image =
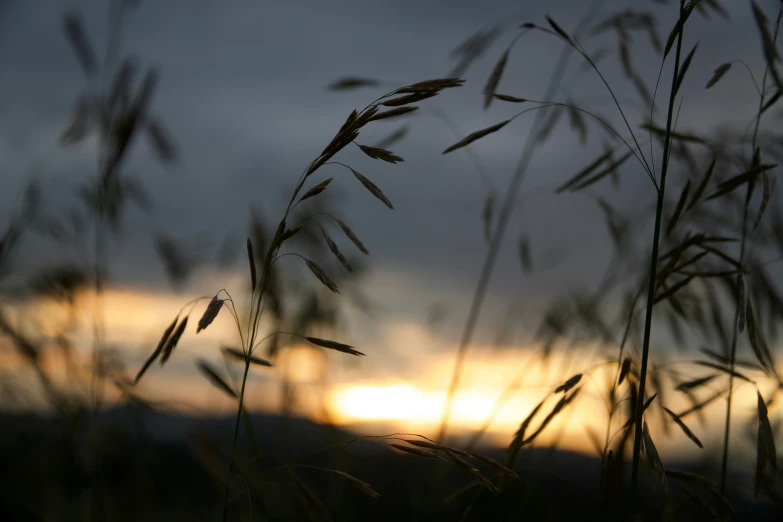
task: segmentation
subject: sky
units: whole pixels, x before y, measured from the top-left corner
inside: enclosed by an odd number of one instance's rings
[[[360,366],[335,369],[333,401],[350,421],[350,386],[389,387],[416,403],[445,388],[454,350],[486,250],[481,213],[487,191],[467,157],[459,151],[445,156],[440,152],[466,134],[505,119],[515,110],[497,102],[486,112],[482,107],[482,86],[520,21],[543,22],[547,13],[568,29],[584,15],[585,1],[518,2],[509,1],[267,2],[256,0],[171,0],[164,2],[141,1],[122,26],[121,50],[160,70],[161,78],[151,106],[173,137],[180,157],[175,165],[161,166],[144,140],[135,143],[127,170],[141,176],[156,205],[150,213],[129,212],[123,237],[111,245],[114,312],[108,311],[115,338],[138,343],[128,350],[129,366],[138,365],[182,303],[224,287],[240,292],[247,278],[241,254],[232,273],[214,265],[215,253],[226,236],[236,238],[242,253],[251,205],[259,205],[270,219],[281,211],[281,197],[290,192],[299,174],[329,141],[349,113],[384,93],[376,89],[336,92],[324,88],[343,75],[377,78],[398,86],[447,75],[455,63],[448,53],[473,33],[504,22],[506,31],[465,74],[466,84],[422,103],[406,138],[390,148],[406,161],[392,166],[347,149],[340,159],[374,180],[395,205],[391,212],[338,167],[331,167],[330,201],[372,252],[359,286],[381,308],[374,318],[352,311],[351,330],[343,334],[369,354]],[[31,177],[42,183],[44,207],[56,215],[74,206],[76,186],[95,173],[95,141],[64,148],[57,141],[71,114],[73,101],[88,86],[62,30],[62,13],[78,8],[90,40],[101,56],[107,38],[106,1],[0,0],[0,219],[7,221]],[[479,327],[477,344],[487,347],[510,302],[536,309],[559,290],[598,281],[607,262],[611,246],[598,207],[584,195],[555,195],[552,189],[592,158],[601,145],[594,128],[584,148],[565,124],[559,126],[547,143],[538,146],[507,233]],[[717,65],[740,57],[756,72],[764,65],[748,1],[724,1],[732,20],[697,18],[685,40],[688,48],[699,40],[698,54],[681,93],[685,101],[677,123],[684,129],[743,123],[756,102],[752,84],[737,66],[713,91],[702,88]],[[529,33],[514,48],[498,91],[539,100],[562,45],[551,37]],[[152,235],[163,232],[174,237],[207,237],[209,246],[201,269],[184,289],[172,289],[154,249]],[[500,193],[504,193],[533,120],[524,116],[473,149]],[[526,350],[491,352],[478,348],[471,364],[493,378],[475,387],[480,411],[512,376],[498,371],[520,364]],[[561,96],[584,101],[619,122],[599,79],[572,62]],[[640,208],[655,201],[648,181],[637,165],[622,170],[622,187],[609,195],[623,208]],[[191,340],[169,370],[186,388],[199,379],[188,357],[203,356],[221,334],[232,335],[226,317],[212,336]],[[560,253],[564,263],[523,278],[516,252],[519,235],[529,236],[535,256]],[[672,3],[604,1],[594,20],[625,6],[655,10],[660,16],[658,30],[664,41],[676,16]],[[634,55],[648,85],[654,85],[659,60],[644,37],[634,32]],[[42,240],[25,243],[26,258],[42,261],[63,253]],[[438,302],[447,310],[443,327],[436,334],[423,327],[429,308]],[[363,144],[372,144],[401,125],[402,120],[370,128]],[[608,75],[624,101],[636,95],[612,64]],[[585,40],[588,51],[615,45],[613,36]],[[458,136],[432,114],[435,109],[446,112],[460,130]],[[770,13],[777,2],[760,2]],[[749,37],[724,37],[733,30]],[[558,379],[542,376],[542,386]]]

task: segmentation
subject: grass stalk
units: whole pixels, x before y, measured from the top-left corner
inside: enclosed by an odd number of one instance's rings
[[[229,470],[228,481],[223,509],[222,520],[225,522],[227,518],[231,492],[231,482],[233,473],[236,448],[238,440],[239,428],[242,417],[244,395],[246,386],[247,378],[249,372],[250,362],[247,358],[245,365],[239,397],[232,444],[231,457],[229,465]]]
[[[732,410],[734,374],[736,363],[736,355],[739,333],[739,327],[738,323],[740,312],[740,308],[744,304],[739,302],[739,288],[742,272],[738,272],[735,284],[736,291],[735,298],[737,304],[732,325],[732,335],[731,350],[729,356],[729,365],[730,369],[728,391],[721,464],[720,493],[725,496],[727,483],[730,436],[730,425]],[[757,146],[761,120],[766,99],[766,85],[770,70],[767,65],[759,90],[759,104],[754,126],[754,131],[751,142],[751,157],[755,159],[755,153]],[[746,193],[743,209],[742,225],[740,239],[740,247],[738,260],[741,265],[745,257],[747,234],[747,224],[751,195],[751,184],[747,184]],[[783,3],[776,19],[773,41],[776,43],[783,14]]]
[[[635,411],[641,412],[645,401],[645,392],[650,342],[653,307],[654,304],[659,243],[667,174],[669,165],[669,150],[671,146],[673,116],[684,29],[685,0],[681,0],[679,12],[680,28],[678,36],[669,102],[667,114],[666,133],[664,140],[661,174],[659,183],[648,284],[647,301],[639,382],[638,403]],[[635,421],[635,432],[632,462],[631,513],[634,513],[637,500],[638,476],[642,437],[642,415],[637,415]]]

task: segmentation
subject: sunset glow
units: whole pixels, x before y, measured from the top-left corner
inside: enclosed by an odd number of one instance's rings
[[[396,323],[368,346],[378,360],[390,355],[410,365],[392,373],[382,364],[369,369],[363,357],[357,366],[345,366],[341,354],[320,351],[308,345],[295,345],[282,350],[274,368],[253,369],[246,397],[247,407],[254,411],[274,413],[280,405],[279,383],[284,374],[300,393],[296,414],[321,420],[320,409],[325,407],[332,422],[364,434],[376,434],[380,427],[434,435],[443,414],[447,385],[453,365],[453,347],[435,341],[422,326],[410,323]],[[581,370],[585,372],[578,406],[557,417],[535,443],[544,444],[556,441],[563,447],[589,453],[594,451],[586,430],[602,435],[606,428],[606,408],[597,390],[607,385],[615,370],[614,365],[602,363],[600,346],[588,346],[564,356],[557,350],[544,362],[531,346],[494,348],[477,346],[469,357],[453,405],[450,425],[455,433],[467,434],[486,429],[483,440],[505,446],[526,415],[559,384]],[[235,383],[242,374],[236,361],[222,362],[219,347],[229,344],[236,335],[235,325],[229,314],[223,314],[207,331],[187,336],[166,368],[155,364],[137,389],[144,397],[177,410],[200,414],[232,414],[233,401],[213,388],[193,369],[196,358],[212,359],[219,368],[231,369],[229,376]],[[129,290],[111,290],[104,297],[107,313],[105,318],[111,339],[121,340],[119,354],[132,376],[156,343],[161,331],[185,302],[177,296]],[[74,378],[89,375],[89,341],[71,352],[72,373],[68,375],[61,351],[45,351],[41,363],[61,385]],[[63,318],[63,307],[45,302],[34,309],[44,332],[52,333]],[[11,350],[0,351],[0,364],[6,372],[17,371],[17,380],[25,375],[25,362]],[[722,410],[724,402],[718,401],[705,410],[707,424],[703,426],[693,418],[694,429],[705,438],[710,437],[709,424]],[[737,408],[751,411],[755,403],[755,392],[748,386],[737,390]],[[672,452],[687,446],[689,442],[675,432],[660,441],[660,446]],[[674,410],[688,409],[688,402],[674,392],[666,397],[666,406]],[[79,324],[82,340],[90,340],[89,323],[82,318]],[[541,412],[545,413],[558,399],[550,395]],[[107,399],[114,401],[121,397],[115,390],[107,389]],[[195,305],[193,314],[200,315],[204,303]],[[330,384],[325,388],[318,387],[326,376]]]

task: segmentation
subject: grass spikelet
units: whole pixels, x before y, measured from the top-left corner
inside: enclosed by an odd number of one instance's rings
[[[300,199],[300,202],[317,195],[324,191],[329,184],[334,178],[329,178],[308,190]]]
[[[712,76],[704,88],[709,89],[719,82],[724,75],[728,72],[732,65],[730,62],[719,65],[715,70]]]
[[[224,300],[218,299],[216,294],[210,302],[200,320],[197,327],[197,333],[205,329],[214,321],[223,305]]]
[[[355,349],[352,346],[334,341],[308,336],[304,338],[309,342],[320,347],[330,349],[357,356],[363,356],[365,354]]]
[[[392,443],[388,445],[399,450],[410,454],[429,459],[442,460],[446,460],[434,453],[414,447],[406,446],[400,444]]]
[[[245,353],[240,350],[234,348],[228,347],[224,347],[220,350],[226,355],[238,359],[244,362],[248,361],[252,364],[268,367],[274,367],[273,363],[265,359],[255,356],[251,355],[247,356]]]
[[[517,479],[520,478],[518,474],[509,468],[497,461],[487,456],[480,453],[474,452],[469,452],[470,456],[488,465],[505,474],[513,477]]]
[[[167,341],[165,345],[163,350],[163,354],[161,358],[161,366],[167,361],[171,354],[173,350],[176,346],[186,327],[188,320],[188,316],[186,316],[180,323],[179,325],[171,336]]]
[[[752,383],[753,381],[749,378],[742,374],[725,366],[707,361],[696,361],[695,364],[715,369],[725,373],[728,375],[732,375],[735,377],[747,382]]]
[[[690,188],[690,180],[688,180],[682,191],[674,211],[667,227],[666,232],[667,236],[671,234],[675,227],[681,215],[685,205],[688,195]]]
[[[760,174],[777,166],[774,164],[770,164],[766,165],[760,165],[749,169],[744,172],[729,179],[720,184],[715,192],[707,198],[709,200],[714,199],[729,193],[748,182],[755,182]]]
[[[255,291],[257,283],[257,277],[255,256],[251,239],[248,236],[247,241],[247,249],[251,280],[251,290]]]
[[[176,325],[178,317],[175,317],[171,324],[165,330],[160,339],[158,344],[153,352],[136,375],[134,382],[137,384],[148,368],[161,353],[165,345]]]
[[[693,195],[693,196],[687,208],[688,209],[692,208],[699,200],[703,194],[707,187],[712,176],[717,159],[717,156],[714,156],[712,161],[700,183]]]
[[[442,154],[446,154],[455,150],[463,147],[473,142],[497,131],[501,129],[513,120],[509,119],[484,129],[472,133],[455,144],[449,147],[442,152]]]
[[[621,369],[618,380],[618,385],[621,385],[625,378],[631,370],[631,363],[632,361],[630,357],[626,357],[623,361]]]
[[[438,91],[433,91],[431,92],[418,92],[384,101],[380,104],[386,107],[400,107],[421,101],[438,95]]]
[[[384,203],[389,209],[393,209],[393,205],[390,201],[380,189],[368,179],[364,176],[355,170],[351,168],[351,170],[355,177],[363,184],[366,189],[378,199]]]
[[[551,15],[546,15],[545,18],[552,28],[556,32],[567,41],[570,42],[571,40],[570,36],[566,32],[563,28],[558,25],[550,16]]]
[[[412,93],[438,91],[448,88],[460,87],[464,83],[464,79],[453,77],[451,78],[444,78],[428,80],[419,82],[397,89],[394,93]]]
[[[765,402],[759,391],[757,394],[757,405],[759,420],[759,430],[762,435],[762,439],[766,450],[767,458],[769,464],[773,469],[777,470],[777,462],[775,442],[774,433],[772,429],[768,415],[768,410]]]
[[[400,157],[395,155],[391,152],[387,150],[380,148],[363,145],[359,145],[360,149],[368,156],[374,159],[378,159],[384,161],[394,164],[404,161],[404,159]]]
[[[681,429],[698,447],[703,449],[703,445],[701,442],[677,415],[667,408],[663,407],[664,410]]]
[[[528,415],[522,422],[507,450],[508,454],[507,467],[511,468],[512,467],[518,453],[525,443],[525,438],[527,430],[530,424],[535,416],[541,408],[546,400],[545,397]]]
[[[336,220],[338,224],[348,239],[362,252],[366,255],[369,255],[369,252],[365,246],[354,233],[347,224],[340,220]]]
[[[407,439],[404,441],[414,446],[421,447],[453,454],[463,457],[470,457],[469,453],[459,449],[443,444],[433,442],[428,440]]]
[[[328,511],[324,505],[312,491],[302,482],[300,478],[293,473],[289,468],[293,478],[300,492],[309,503],[314,506],[323,517],[328,520],[332,520],[332,519]]]
[[[346,131],[355,127],[355,124],[358,117],[358,112],[354,109],[349,115],[339,130],[337,134],[333,140],[322,152],[322,154],[328,150],[329,146],[333,144],[335,140],[336,140],[345,135]]]
[[[208,362],[202,359],[198,359],[197,366],[200,372],[208,379],[211,384],[225,393],[229,396],[235,399],[238,399],[238,395],[217,372],[210,366]]]
[[[770,200],[772,191],[774,187],[771,186],[770,178],[765,171],[762,175],[763,191],[762,198],[758,212],[753,224],[752,229],[754,231],[756,231],[759,225],[767,207]]]
[[[768,99],[765,103],[761,110],[761,114],[765,113],[768,109],[775,105],[783,96],[783,79],[781,82],[782,86],[778,88],[777,92]],[[772,68],[771,71],[775,71]]]
[[[563,384],[559,386],[555,389],[555,393],[566,393],[571,390],[574,386],[580,382],[583,374],[579,373],[570,378]]]
[[[591,177],[574,186],[571,186],[570,189],[572,192],[576,192],[585,188],[599,181],[608,175],[612,175],[618,180],[617,169],[630,158],[633,157],[633,153],[629,151],[618,159],[607,166],[602,170],[595,174]],[[611,151],[608,152],[611,156]]]
[[[716,378],[720,374],[713,374],[708,376],[687,381],[679,384],[676,388],[677,391],[685,391],[702,386],[710,382]]]
[[[595,160],[575,175],[567,182],[556,189],[556,193],[560,193],[572,187],[583,180],[598,168],[602,164],[609,159],[610,159],[613,151],[610,149],[600,156]]]
[[[279,223],[272,240],[271,244],[269,248],[273,249],[281,244],[281,239],[286,229],[286,220],[287,219],[283,218],[280,223]]]
[[[484,88],[484,110],[488,109],[495,95],[496,90],[506,65],[508,58],[509,52],[507,49],[501,57],[495,66]]]
[[[304,228],[304,225],[298,225],[294,227],[286,230],[280,237],[280,242],[281,244],[285,241],[289,239],[294,236]]]
[[[71,45],[86,76],[91,76],[95,74],[97,64],[93,48],[89,42],[83,27],[80,17],[74,10],[64,15],[64,29],[67,37]]]
[[[683,61],[674,87],[674,92],[677,93],[684,79],[693,57],[698,47],[698,43],[697,43]]]
[[[517,97],[509,95],[504,94],[500,94],[494,93],[493,97],[499,100],[511,103],[523,103],[527,101],[527,99]]]
[[[418,106],[404,106],[374,114],[368,121],[376,121],[384,119],[392,118],[407,114],[414,111],[418,110]]]
[[[319,227],[329,249],[350,274],[354,272],[352,267],[344,256],[340,251],[335,243],[323,227],[319,225]]]
[[[581,390],[581,388],[577,388],[570,396],[563,396],[541,423],[537,430],[523,441],[523,446],[531,443],[535,440],[537,436],[541,434],[553,419],[567,406],[576,398]]]
[[[757,458],[754,485],[754,498],[758,497],[762,484],[766,479],[765,475],[767,464],[777,471],[777,460],[774,436],[768,416],[768,412],[766,404],[759,391],[757,394],[758,426],[757,443]]]
[[[675,24],[670,33],[665,46],[663,57],[666,58],[671,50],[674,43],[678,35],[681,31],[684,23],[686,22],[693,10],[697,2],[689,2]]]
[[[358,129],[366,125],[370,119],[379,111],[379,107],[376,105],[371,105],[370,107],[362,111],[358,116],[353,127]]]
[[[762,39],[763,49],[768,64],[771,68],[775,61],[780,60],[780,55],[773,38],[769,31],[767,18],[763,11],[755,0],[752,0],[751,3],[754,17]]]
[[[343,91],[352,90],[360,88],[371,88],[380,86],[381,82],[377,79],[360,77],[344,77],[338,79],[327,87],[329,90],[336,91]]]
[[[695,402],[695,396],[689,396],[693,405],[688,409],[683,411],[678,414],[681,419],[693,413],[699,412],[719,398],[724,394],[723,390],[716,392],[704,400],[700,402]],[[702,421],[704,418],[702,415]]]
[[[381,495],[373,489],[369,484],[347,473],[338,470],[326,468],[318,468],[333,475],[347,482],[369,496],[375,498],[379,497]]]
[[[643,405],[640,412],[634,415],[629,417],[629,418],[623,427],[623,429],[627,428],[635,423],[636,419],[639,417],[643,418],[644,414],[649,407],[657,396],[658,393],[651,395]]]
[[[752,350],[756,358],[762,367],[767,373],[776,375],[775,366],[770,354],[763,340],[758,339],[759,331],[756,326],[756,322],[751,301],[748,298],[746,305],[746,311],[748,335]]]
[[[675,140],[690,143],[694,143],[702,145],[708,145],[706,139],[694,134],[671,131],[670,130],[669,135],[672,140]],[[643,129],[653,133],[657,137],[663,140],[667,133],[665,129],[658,127],[648,121],[640,126]]]
[[[644,450],[647,457],[648,463],[653,471],[658,477],[665,492],[668,491],[665,469],[655,446],[650,435],[646,422],[644,422],[643,431]]]
[[[677,292],[689,284],[694,278],[694,276],[690,275],[685,278],[679,281],[667,289],[666,289],[654,298],[653,303],[654,305],[661,301],[665,299],[672,299]]]
[[[358,137],[359,132],[356,128],[356,111],[354,110],[343,125],[344,130],[339,131],[321,153],[321,157],[317,163],[309,170],[308,176],[317,169],[321,165],[349,143]]]
[[[339,294],[340,293],[335,283],[331,281],[331,280],[321,268],[311,260],[305,259],[305,261],[308,267],[319,280],[328,288],[334,292]]]
[[[498,492],[497,487],[491,482],[475,467],[469,462],[464,459],[461,456],[447,450],[446,454],[459,468],[471,475],[473,479],[487,489],[493,492]]]

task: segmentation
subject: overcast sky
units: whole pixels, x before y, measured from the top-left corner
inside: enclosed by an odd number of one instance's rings
[[[440,152],[459,138],[425,109],[443,109],[465,134],[507,118],[518,109],[495,102],[489,111],[482,110],[482,86],[520,21],[542,21],[548,12],[569,31],[584,14],[587,2],[571,0],[543,2],[491,1],[336,1],[326,2],[239,0],[143,1],[123,25],[122,49],[159,68],[162,78],[151,105],[175,139],[181,158],[176,166],[165,168],[156,162],[144,140],[137,141],[128,170],[141,175],[157,205],[151,214],[129,213],[126,238],[113,247],[114,277],[125,285],[164,286],[165,274],[154,251],[151,234],[165,232],[177,237],[206,233],[215,251],[227,233],[236,234],[241,252],[251,204],[260,204],[268,217],[278,216],[280,195],[289,193],[301,171],[332,137],[351,110],[362,107],[382,92],[376,89],[334,93],[324,88],[340,76],[373,76],[400,85],[446,75],[455,64],[448,52],[474,32],[505,22],[506,32],[466,73],[467,84],[422,103],[406,139],[390,147],[406,161],[395,166],[368,158],[350,148],[339,158],[374,180],[396,205],[391,212],[336,166],[320,175],[336,176],[330,190],[334,205],[372,252],[365,292],[384,304],[390,317],[419,321],[431,303],[446,302],[456,328],[464,319],[485,251],[480,217],[486,190],[462,150],[443,157]],[[76,205],[74,190],[95,168],[94,142],[61,148],[57,138],[68,121],[73,101],[87,85],[62,31],[62,16],[67,8],[78,8],[90,39],[102,57],[107,30],[105,1],[1,0],[0,11],[0,218],[7,219],[30,176],[43,181],[45,207],[56,214]],[[487,327],[495,328],[501,307],[524,294],[534,301],[563,285],[598,279],[607,259],[609,243],[599,210],[589,198],[577,195],[554,196],[551,189],[600,152],[600,133],[595,126],[584,149],[565,123],[561,123],[550,140],[538,148],[521,192],[533,192],[515,211],[490,292]],[[756,102],[752,84],[738,67],[714,90],[703,89],[716,65],[740,57],[759,74],[763,63],[748,1],[724,1],[732,21],[712,15],[708,21],[697,15],[686,34],[686,49],[698,40],[701,44],[682,92],[684,100],[679,127],[705,129],[726,122],[742,122]],[[515,46],[498,91],[531,99],[540,98],[562,44],[542,34],[529,34]],[[522,117],[474,149],[501,193],[506,188],[533,119]],[[594,73],[582,72],[573,58],[566,94],[619,121]],[[558,249],[567,261],[557,269],[523,280],[515,248],[521,233],[530,236],[535,255]],[[654,200],[641,168],[629,163],[619,191],[604,191],[622,208],[638,208]],[[636,0],[604,2],[594,21],[625,6],[654,11],[659,17],[658,31],[664,41],[676,16],[674,4]],[[633,59],[652,88],[660,61],[642,34],[634,33]],[[639,99],[618,71],[616,53],[605,60],[609,77],[624,100]],[[388,121],[374,126],[360,142],[371,144],[404,123]],[[615,48],[615,35],[583,40],[588,49]],[[771,14],[775,0],[761,2]],[[45,245],[26,246],[43,255]]]

